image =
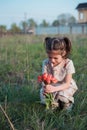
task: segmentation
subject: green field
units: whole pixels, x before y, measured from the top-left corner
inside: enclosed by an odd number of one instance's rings
[[[67,36],[71,39],[73,48],[72,49],[72,55],[70,56],[74,63],[76,69],[76,73],[73,76],[79,88],[75,95],[75,105],[70,113],[64,112],[66,111],[61,110],[51,111],[53,110],[46,111],[44,106],[40,104],[39,93],[40,86],[37,82],[37,76],[42,73],[41,72],[42,61],[46,58],[46,56],[43,44],[45,36],[20,36],[14,35],[16,36],[2,37],[0,39],[0,130],[13,130],[8,120],[9,119],[13,125],[16,130],[86,130],[87,128],[87,36]],[[1,108],[1,106],[4,110],[5,112],[4,114]],[[8,119],[6,118],[5,113],[8,115]]]

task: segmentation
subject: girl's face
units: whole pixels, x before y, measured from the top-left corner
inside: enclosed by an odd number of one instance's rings
[[[47,55],[52,66],[53,67],[57,66],[59,64],[63,61],[64,58],[59,54],[58,53],[57,51],[51,51],[53,52],[48,52]]]

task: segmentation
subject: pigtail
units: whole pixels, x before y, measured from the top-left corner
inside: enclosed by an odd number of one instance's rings
[[[48,42],[50,38],[51,37],[46,37],[44,41],[44,46],[46,50]]]
[[[70,42],[69,38],[65,37],[63,39],[66,45],[66,52],[69,54],[71,50],[71,40]]]
[[[45,39],[45,43],[47,43],[51,38],[50,37],[46,37]]]
[[[50,49],[51,47],[51,42],[52,38],[48,37],[46,37],[45,40],[44,44],[46,51],[48,50],[52,50]]]

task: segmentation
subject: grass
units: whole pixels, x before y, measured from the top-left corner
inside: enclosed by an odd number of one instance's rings
[[[55,110],[57,111],[50,111],[52,110],[47,111],[45,110],[45,106],[41,105],[40,102],[39,95],[39,91],[40,87],[37,82],[37,77],[40,73],[41,75],[42,60],[46,58],[45,50],[44,49],[43,44],[43,40],[45,36],[14,36],[6,37],[2,37],[0,41],[0,103],[4,109],[8,116],[10,120],[14,126],[16,130],[86,130],[87,128],[87,75],[87,44],[87,40],[86,36],[69,36],[72,41],[73,45],[72,53],[71,57],[74,62],[76,70],[76,74],[74,75],[74,79],[75,79],[79,88],[75,95],[75,105],[70,113],[68,113],[65,111]],[[9,123],[2,111],[0,110],[0,130],[10,130],[11,128]]]

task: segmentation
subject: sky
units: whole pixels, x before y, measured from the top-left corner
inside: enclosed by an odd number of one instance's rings
[[[79,3],[83,3],[87,2],[87,0],[0,0],[0,25],[5,25],[9,28],[10,27],[12,23],[17,23],[15,24],[19,25],[21,21],[27,20],[31,18],[33,18],[37,24],[40,24],[44,18],[47,22],[51,23],[58,18],[59,15],[64,13],[68,13],[73,15],[77,20],[78,14],[78,10],[77,12],[76,8]]]

